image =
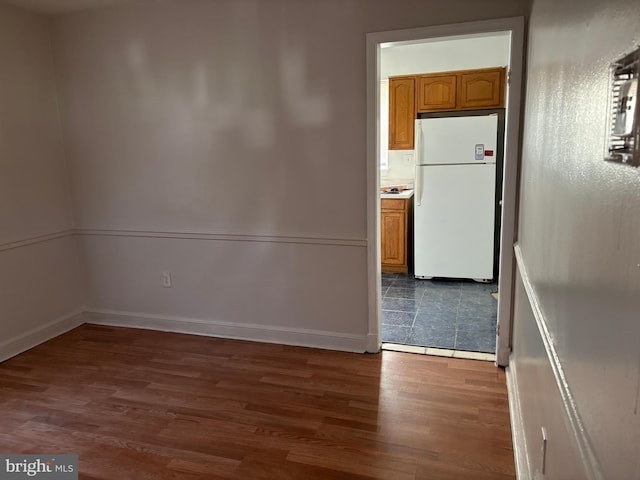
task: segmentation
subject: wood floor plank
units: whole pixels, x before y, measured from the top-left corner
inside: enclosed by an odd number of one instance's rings
[[[258,479],[419,480],[457,479],[502,480],[515,478],[505,373],[488,362],[391,352],[369,355],[94,325],[84,325],[0,364],[0,450],[4,453],[78,453],[81,479]]]

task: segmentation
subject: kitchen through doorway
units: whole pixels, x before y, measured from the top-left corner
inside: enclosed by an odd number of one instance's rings
[[[375,215],[375,255],[369,254],[370,266],[374,258],[376,277],[368,283],[375,286],[375,324],[370,331],[377,331],[378,344],[385,348],[451,356],[469,356],[468,352],[475,352],[476,357],[505,365],[508,357],[510,321],[512,262],[512,243],[514,223],[518,125],[521,69],[522,38],[522,19],[517,18],[429,28],[368,35],[369,102],[376,107],[369,109],[369,133],[368,152],[375,152],[375,171],[369,171],[369,190],[376,198],[369,202],[370,220],[373,203]],[[389,77],[406,77],[435,76],[442,73],[495,68],[505,67],[505,101],[506,121],[502,126],[510,137],[499,146],[505,158],[504,170],[496,180],[495,251],[495,272],[478,282],[471,278],[448,277],[418,278],[414,275],[414,249],[421,239],[411,237],[407,243],[407,269],[381,271],[380,236],[388,225],[380,221],[380,189],[415,189],[416,156],[412,144],[384,147],[386,130],[389,126],[384,104]],[[406,216],[407,236],[413,236],[413,219]],[[482,153],[493,156],[497,153],[487,148]],[[509,241],[505,251],[503,247],[505,238]],[[506,86],[509,76],[511,80],[510,89]],[[503,338],[495,335],[502,329]],[[500,323],[508,325],[499,328]],[[375,135],[371,135],[372,125]]]

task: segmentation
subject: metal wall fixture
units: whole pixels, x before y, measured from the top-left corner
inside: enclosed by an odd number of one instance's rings
[[[637,105],[638,87],[638,81],[640,70],[640,46],[632,52],[616,60],[610,67],[611,83],[609,105],[609,114],[607,128],[608,137],[606,145],[605,160],[622,163],[636,167],[640,167],[640,109]]]

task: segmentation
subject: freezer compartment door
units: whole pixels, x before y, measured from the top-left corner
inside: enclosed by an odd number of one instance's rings
[[[416,138],[418,139],[416,159],[416,164],[434,164],[495,163],[497,152],[497,133],[498,119],[497,115],[483,115],[477,116],[432,118],[416,120]]]
[[[414,272],[417,277],[431,277],[464,278],[488,280],[493,278],[495,206],[495,182],[496,168],[495,164],[480,164],[478,165],[464,165],[430,166],[420,167],[422,171],[422,200],[419,205],[415,203],[414,216]]]

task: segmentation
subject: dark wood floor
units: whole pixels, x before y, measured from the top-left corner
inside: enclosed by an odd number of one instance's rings
[[[487,362],[441,358],[393,352],[365,355],[130,329],[85,325],[0,364],[0,453],[78,453],[81,479],[348,479],[498,479],[515,478],[504,371]]]

